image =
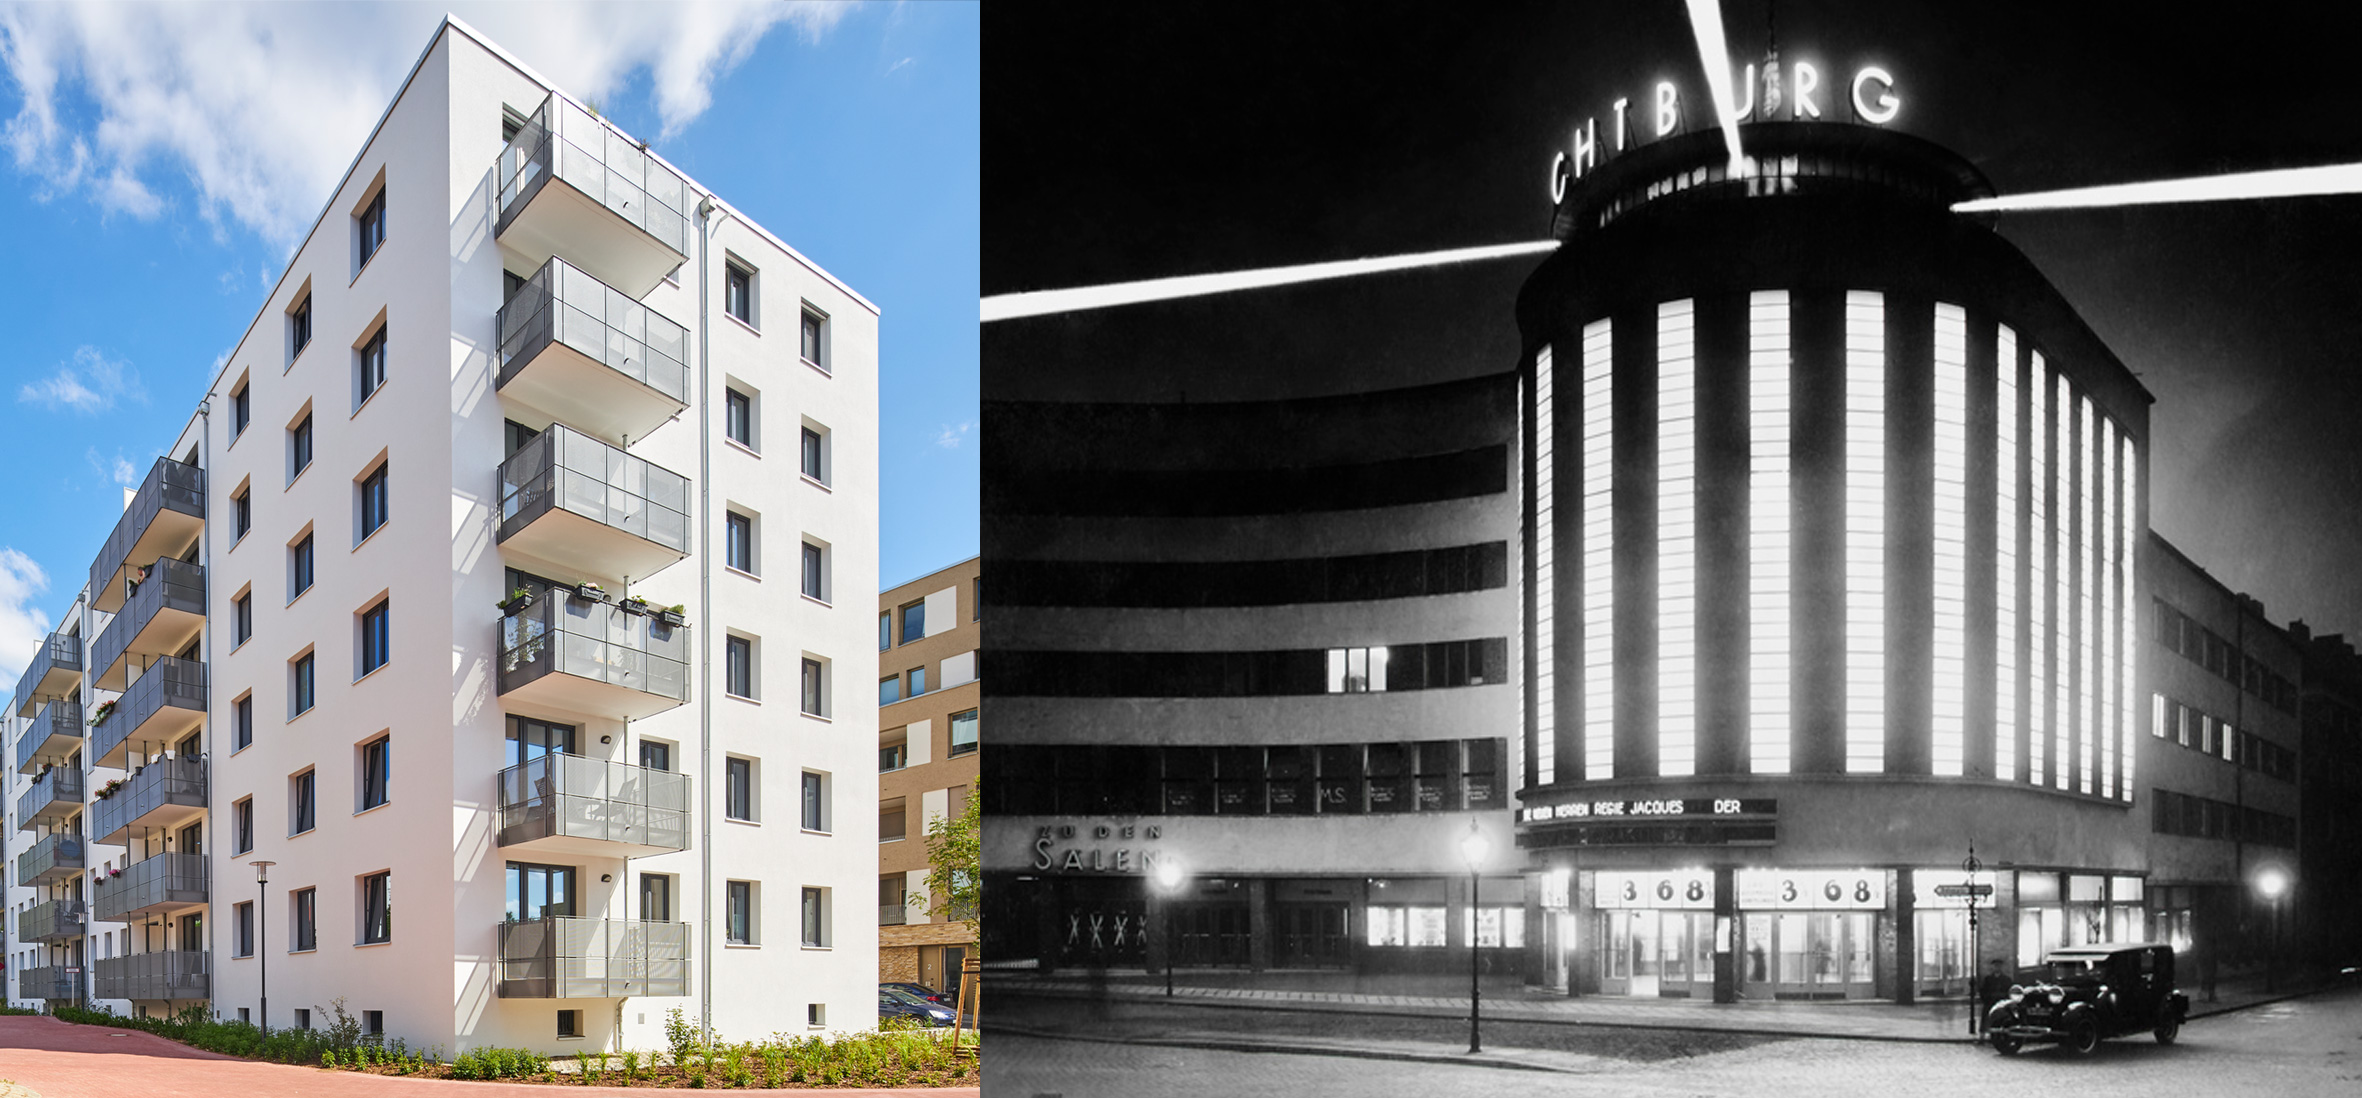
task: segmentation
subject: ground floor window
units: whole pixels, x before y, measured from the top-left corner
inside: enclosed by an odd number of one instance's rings
[[[1443,947],[1446,943],[1446,908],[1439,905],[1372,905],[1369,909],[1368,945],[1375,946]]]

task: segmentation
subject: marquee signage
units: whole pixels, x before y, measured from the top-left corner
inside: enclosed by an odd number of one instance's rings
[[[1594,906],[1600,909],[1681,909],[1712,910],[1715,900],[1715,884],[1712,871],[1703,869],[1688,870],[1627,872],[1602,870],[1595,875]]]
[[[1823,119],[1823,104],[1836,111],[1835,88],[1824,84],[1822,71],[1810,60],[1795,60],[1784,80],[1776,53],[1759,74],[1755,63],[1743,66],[1743,76],[1734,82],[1733,122],[1770,121],[1784,117],[1799,121]],[[1901,105],[1893,75],[1877,65],[1859,67],[1845,86],[1853,121],[1882,126],[1896,119]],[[1569,185],[1599,167],[1603,154],[1596,115],[1574,128],[1570,147],[1555,152],[1550,167],[1550,192],[1553,205],[1562,201]],[[1679,87],[1662,80],[1654,86],[1652,100],[1643,122],[1656,141],[1688,128],[1689,119]],[[1610,106],[1613,146],[1605,152],[1609,157],[1641,142],[1628,97],[1618,97]],[[1699,116],[1709,119],[1713,110],[1709,101]]]
[[[1560,821],[1685,819],[1776,815],[1776,798],[1702,798],[1692,797],[1573,801],[1552,805],[1538,805],[1525,808],[1521,816],[1526,823],[1542,823]]]
[[[1128,845],[1137,842],[1155,842],[1161,839],[1161,825],[1126,823],[1068,824],[1039,826],[1033,845],[1032,870],[1046,872],[1119,874],[1128,875],[1151,873],[1162,854],[1156,849]]]
[[[1835,871],[1821,870],[1741,869],[1735,872],[1739,906],[1742,910],[1844,909],[1855,910],[1878,910],[1887,907],[1886,872],[1871,869]]]

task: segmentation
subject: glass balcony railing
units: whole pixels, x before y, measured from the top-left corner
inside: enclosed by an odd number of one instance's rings
[[[497,844],[595,856],[633,856],[685,850],[690,846],[690,781],[688,775],[569,754],[549,754],[500,772],[501,824]]]
[[[118,582],[126,568],[180,552],[197,533],[205,515],[204,499],[206,482],[203,469],[168,458],[158,458],[93,563],[89,575],[91,606],[100,611],[115,613],[125,600],[124,584]]]
[[[207,703],[207,665],[201,661],[168,656],[157,660],[108,707],[101,705],[101,717],[91,732],[91,757],[98,766],[125,767],[131,749],[137,747],[153,754],[195,729],[202,721]]]
[[[94,964],[93,999],[154,1000],[200,1000],[210,998],[210,954],[202,951],[162,950],[101,959]]]
[[[19,774],[35,772],[42,764],[63,765],[82,743],[85,732],[83,707],[76,701],[63,697],[46,705],[19,732],[16,748],[16,761]]]
[[[209,883],[208,862],[203,855],[174,852],[157,855],[131,863],[116,875],[97,877],[92,916],[96,921],[127,922],[148,914],[165,913],[206,903]]]
[[[55,1001],[80,1001],[83,997],[81,993],[83,971],[80,965],[70,966],[49,966],[20,969],[18,975],[17,998]]]
[[[879,909],[879,926],[897,926],[906,925],[908,921],[908,910],[905,904],[880,904]]]
[[[16,815],[19,829],[30,829],[41,823],[55,823],[63,820],[80,810],[85,794],[85,778],[79,768],[71,766],[55,766],[40,774],[18,802]]]
[[[498,539],[504,549],[529,554],[581,575],[643,579],[686,557],[690,546],[689,479],[563,425],[555,424],[523,445],[500,465],[501,515]]]
[[[203,566],[167,558],[154,563],[143,576],[135,570],[136,588],[92,645],[93,685],[105,690],[123,690],[137,657],[162,657],[183,650],[201,629],[206,609],[206,574]]]
[[[495,233],[502,243],[538,262],[554,254],[565,254],[601,279],[636,298],[644,295],[690,255],[695,200],[687,183],[638,143],[574,103],[554,95],[547,98],[504,149],[495,171],[500,203]]]
[[[618,446],[642,437],[686,408],[690,400],[687,329],[555,256],[509,297],[499,312],[500,355],[496,386],[502,393]]]
[[[505,998],[598,998],[687,995],[691,930],[687,923],[549,917],[537,920],[504,923],[498,927],[500,966],[498,995]]]
[[[61,832],[44,837],[20,854],[17,861],[17,884],[27,886],[72,878],[86,868],[86,843],[81,835]]]
[[[44,701],[71,694],[79,682],[84,668],[82,639],[77,635],[57,633],[46,637],[21,675],[16,691],[18,717],[30,716]]]
[[[689,627],[668,625],[656,615],[636,613],[560,588],[551,588],[526,609],[502,619],[498,692],[505,701],[542,703],[566,711],[618,718],[641,718],[674,708],[689,701]]]
[[[41,903],[19,913],[17,921],[18,940],[27,943],[58,941],[84,935],[86,931],[86,909],[83,900],[61,899]]]
[[[166,829],[195,816],[205,808],[207,768],[204,756],[174,756],[151,759],[109,793],[102,790],[92,804],[90,833],[98,843],[118,845],[131,829]]]

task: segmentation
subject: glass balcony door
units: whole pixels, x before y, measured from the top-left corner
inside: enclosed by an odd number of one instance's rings
[[[579,914],[576,905],[576,867],[510,862],[507,866],[507,917],[511,922],[540,920],[546,917],[570,917]]]

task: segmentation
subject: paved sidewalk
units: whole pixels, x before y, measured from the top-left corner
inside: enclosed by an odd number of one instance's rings
[[[637,1096],[705,1093],[683,1089],[584,1087],[436,1080],[342,1072],[246,1060],[191,1048],[143,1031],[71,1024],[45,1017],[0,1016],[0,1075],[44,1098],[291,1098],[555,1098],[563,1094]],[[836,1098],[978,1098],[978,1087],[959,1088],[831,1089],[817,1092]]]

